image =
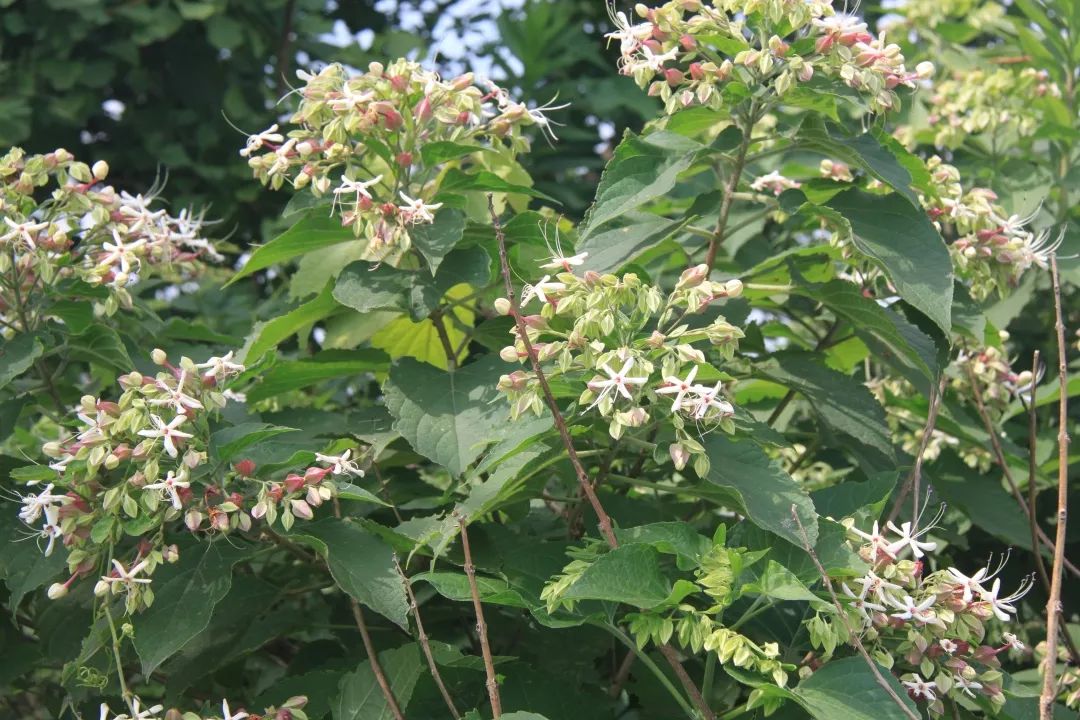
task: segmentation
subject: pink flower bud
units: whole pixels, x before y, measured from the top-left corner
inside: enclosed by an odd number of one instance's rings
[[[700,63],[696,62],[690,64],[689,69],[691,78],[695,81],[700,81],[705,78],[705,73]]]
[[[429,98],[426,96],[415,106],[413,114],[415,119],[420,122],[423,122],[431,118],[433,114],[432,106]]]
[[[682,83],[684,79],[683,73],[679,70],[675,68],[669,68],[664,71],[664,78],[670,87],[675,87]]]
[[[256,469],[256,465],[254,461],[250,459],[243,459],[234,465],[234,470],[242,477],[252,477]]]
[[[186,527],[192,532],[196,532],[202,523],[203,517],[202,513],[197,510],[191,509],[185,515],[184,519]]]
[[[267,505],[264,501],[260,501],[252,508],[251,512],[251,516],[256,519],[260,519],[266,515],[267,509]]]
[[[412,166],[413,162],[413,157],[412,153],[406,152],[402,152],[397,155],[395,159],[400,168],[406,169]]]
[[[297,517],[307,520],[313,519],[313,511],[306,501],[301,499],[290,499],[290,504],[293,514]]]
[[[690,288],[698,286],[708,277],[709,269],[706,264],[699,264],[699,265],[689,268],[682,273],[676,287],[677,289]]]
[[[307,504],[313,507],[319,507],[323,501],[318,488],[313,486],[309,486],[306,495]]]
[[[690,458],[690,453],[681,443],[674,443],[669,446],[669,454],[677,470],[684,469]]]
[[[291,472],[284,480],[284,484],[286,492],[291,494],[302,488],[305,484],[305,480],[303,476]]]
[[[691,36],[687,34],[683,34],[679,39],[679,43],[682,48],[687,51],[693,50],[697,45],[697,41]]]
[[[515,347],[511,346],[506,346],[500,350],[500,358],[506,362],[515,362],[519,361],[521,357]]]

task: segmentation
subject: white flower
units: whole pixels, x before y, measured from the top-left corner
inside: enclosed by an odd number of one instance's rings
[[[947,569],[947,573],[950,577],[950,581],[956,585],[957,589],[961,589],[964,602],[971,603],[976,595],[980,596],[986,591],[982,584],[998,576],[1008,559],[1006,554],[995,571],[990,571],[989,564],[975,572],[971,577],[967,576],[957,569],[952,567]]]
[[[332,191],[335,196],[335,203],[339,202],[343,194],[355,193],[355,202],[358,206],[362,198],[372,200],[372,195],[369,193],[368,188],[380,182],[383,176],[381,174],[369,180],[365,181],[351,180],[343,176],[341,179],[341,184]],[[333,206],[330,213],[333,214]]]
[[[344,111],[353,109],[368,102],[374,98],[374,91],[366,91],[359,93],[354,92],[350,87],[348,83],[345,83],[342,88],[340,97],[334,98],[328,101],[328,105],[336,111]]]
[[[925,681],[918,674],[914,674],[912,681],[903,681],[903,685],[908,688],[915,699],[924,699],[931,702],[937,699],[934,692],[936,689],[936,683],[931,681]]]
[[[954,653],[958,650],[959,646],[956,642],[952,640],[947,638],[943,638],[938,643],[942,650],[950,654]]]
[[[899,538],[891,543],[889,547],[892,556],[896,557],[906,547],[910,547],[915,558],[922,558],[926,552],[932,551],[937,548],[937,544],[933,542],[926,542],[918,540],[934,528],[932,524],[920,530],[913,529],[912,521],[904,521],[899,528],[891,521],[887,525],[888,529],[897,534]]]
[[[864,619],[868,621],[872,618],[870,611],[886,612],[885,606],[880,604],[871,602],[866,599],[863,594],[856,595],[848,586],[845,582],[842,586],[843,592],[849,600],[851,606],[858,610]]]
[[[231,351],[220,357],[211,357],[206,362],[198,364],[195,367],[199,369],[204,369],[209,370],[202,375],[206,379],[214,378],[217,382],[221,382],[233,375],[239,374],[245,370],[245,366],[241,364],[233,362],[234,351]]]
[[[340,456],[325,455],[316,452],[316,461],[323,463],[327,463],[332,465],[331,471],[333,475],[337,475],[348,474],[363,477],[365,473],[354,461],[350,460],[352,449],[344,451]]]
[[[51,556],[54,549],[56,539],[62,537],[63,533],[59,525],[59,510],[54,506],[48,506],[43,508],[45,519],[40,534],[41,538],[47,540],[44,556]]]
[[[223,698],[222,705],[222,720],[242,720],[249,717],[248,713],[241,710],[232,715],[227,700]]]
[[[128,244],[114,227],[112,234],[114,239],[111,243],[107,241],[103,242],[101,247],[107,253],[98,260],[98,267],[111,267],[119,263],[122,273],[130,273],[132,258],[139,264],[139,259],[133,252],[140,249],[147,243],[146,238],[140,238]]]
[[[1005,642],[1011,649],[1019,651],[1024,651],[1026,648],[1025,644],[1017,638],[1015,634],[1008,632],[1003,633],[1003,638]]]
[[[187,409],[203,409],[203,404],[196,398],[183,392],[187,377],[187,371],[183,370],[178,380],[175,388],[169,388],[167,384],[159,381],[157,385],[168,393],[166,397],[150,399],[147,403],[153,406],[171,406],[179,414],[185,413]]]
[[[140,711],[140,702],[138,698],[134,698],[132,701],[132,710],[134,714],[132,720],[156,720],[155,716],[163,710],[163,706],[160,704],[152,706],[144,710]]]
[[[177,457],[178,452],[175,440],[178,438],[192,438],[192,434],[180,431],[176,429],[188,419],[183,415],[178,415],[166,424],[161,417],[155,414],[151,414],[151,421],[155,424],[155,429],[149,430],[142,430],[137,433],[141,436],[151,438],[161,438],[166,452],[173,458]]]
[[[628,386],[635,385],[641,385],[648,381],[648,377],[631,377],[627,375],[633,367],[633,358],[628,358],[618,372],[613,371],[608,364],[603,364],[599,367],[609,378],[605,380],[592,380],[587,384],[589,388],[600,393],[593,405],[599,402],[613,391],[616,391],[627,399],[633,399]]]
[[[539,266],[543,269],[556,269],[561,268],[566,272],[572,272],[571,267],[582,265],[589,254],[588,252],[583,252],[569,257],[565,257],[557,254],[552,256],[549,261]]]
[[[135,565],[128,570],[117,560],[113,558],[112,562],[116,574],[101,577],[102,581],[109,584],[122,584],[130,588],[137,584],[151,584],[151,579],[138,577],[136,576],[147,567],[148,561],[144,559]]]
[[[876,520],[873,524],[871,533],[866,533],[852,526],[849,530],[870,544],[872,551],[876,554],[881,553],[894,560],[896,559],[895,551],[893,551],[887,538],[880,531],[879,524]]]
[[[734,415],[734,407],[728,402],[719,397],[723,385],[719,381],[711,388],[701,385],[696,385],[691,389],[697,396],[693,406],[693,417],[698,420],[703,419],[708,413],[710,409],[717,409],[721,415]]]
[[[968,680],[960,675],[953,676],[953,682],[954,686],[960,688],[962,692],[970,697],[974,698],[977,696],[971,691],[981,689],[983,685],[973,680]]]
[[[240,152],[240,156],[247,157],[259,150],[267,143],[277,144],[284,141],[284,137],[278,132],[279,128],[278,124],[273,124],[267,129],[257,134],[248,136],[245,147]]]
[[[890,616],[904,620],[914,620],[924,623],[932,623],[935,619],[935,614],[930,609],[935,603],[936,597],[932,595],[920,602],[916,603],[909,595],[905,595],[902,601],[891,600],[891,603],[901,611],[894,613]]]
[[[22,505],[17,517],[25,523],[31,525],[36,522],[43,512],[48,510],[58,504],[63,504],[71,500],[65,495],[52,495],[54,485],[50,482],[39,492],[35,494],[31,493],[18,498]]]
[[[770,191],[775,195],[780,195],[784,190],[797,188],[801,187],[801,183],[790,179],[780,174],[776,170],[757,178],[750,185],[751,189],[757,192]]]
[[[12,241],[20,238],[30,249],[36,249],[36,236],[38,232],[48,227],[48,223],[44,222],[36,223],[29,221],[21,223],[17,223],[9,217],[4,217],[4,222],[11,229],[5,234],[0,237],[0,241]]]
[[[1029,576],[1023,582],[1016,592],[1004,598],[999,598],[1001,582],[1000,578],[995,579],[989,591],[982,591],[980,599],[987,604],[1000,621],[1006,622],[1010,620],[1010,615],[1015,615],[1017,611],[1013,604],[1027,594],[1032,588],[1034,584],[1033,578]]]
[[[678,47],[674,47],[670,50],[664,53],[656,54],[647,46],[643,45],[641,48],[642,57],[633,64],[639,67],[644,67],[656,72],[662,71],[665,63],[676,59],[678,52]]]
[[[685,379],[680,379],[676,376],[667,376],[664,378],[666,385],[656,390],[656,394],[675,394],[672,407],[672,412],[676,412],[680,410],[686,394],[692,392],[694,388],[693,381],[698,371],[698,366],[695,365],[689,372]]]
[[[532,285],[526,285],[523,289],[521,305],[525,306],[534,297],[538,297],[541,303],[549,303],[546,293],[551,292],[560,292],[566,288],[565,284],[560,282],[550,282],[550,275],[545,275],[540,281]]]
[[[606,38],[620,40],[620,50],[623,55],[627,55],[636,49],[641,43],[652,35],[653,27],[651,23],[631,24],[623,11],[612,12],[613,8],[609,4],[609,17],[616,30],[605,35]]]
[[[876,575],[873,571],[868,571],[867,575],[854,581],[862,586],[860,597],[864,597],[871,596],[876,597],[879,602],[890,602],[891,595],[885,591],[900,591],[900,586]],[[860,532],[853,528],[853,532]],[[875,533],[877,528],[875,523]]]
[[[190,483],[187,479],[187,473],[183,468],[178,476],[172,470],[168,471],[166,478],[158,483],[148,484],[142,487],[145,490],[158,491],[169,498],[173,507],[178,510],[182,509],[182,505],[179,490],[190,487]]]
[[[421,199],[415,199],[410,197],[403,192],[398,193],[407,205],[398,206],[403,220],[406,224],[433,223],[435,218],[433,212],[442,207],[443,203],[427,204]]]

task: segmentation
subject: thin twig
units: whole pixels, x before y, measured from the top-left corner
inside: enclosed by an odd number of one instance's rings
[[[727,222],[734,199],[734,195],[744,167],[751,137],[752,122],[748,122],[746,127],[743,131],[738,153],[731,171],[731,174],[724,188],[719,215],[716,228],[709,242],[705,263],[710,273],[714,266],[717,252],[724,239]]]
[[[477,631],[487,678],[486,685],[494,719],[497,720],[502,714],[500,694],[487,632],[487,627],[484,616],[475,574],[475,567],[473,563],[465,519],[458,516],[458,523],[461,535],[465,562],[464,568],[468,579],[475,613],[477,621]]]
[[[287,84],[286,75],[289,69],[290,61],[289,57],[292,41],[293,18],[296,4],[296,0],[287,0],[283,13],[283,25],[278,47],[275,68],[276,79],[275,80],[276,94],[280,96],[284,91]]]
[[[496,212],[492,195],[488,193],[488,206],[498,244],[500,265],[507,299],[511,307],[510,314],[514,318],[518,333],[537,379],[548,407],[552,413],[554,422],[583,492],[597,517],[600,531],[610,547],[616,550],[619,546],[610,518],[600,501],[586,471],[581,463],[564,419],[528,335],[513,289],[504,233]],[[705,701],[696,685],[683,668],[676,652],[669,644],[660,646],[661,652],[669,663],[693,703],[707,720],[715,720],[715,715]]]
[[[967,370],[978,412],[990,437],[992,450],[996,461],[1001,469],[1014,498],[1035,528],[1039,539],[1046,548],[1053,551],[1054,543],[1044,531],[1036,523],[1032,522],[1032,511],[1021,493],[1013,477],[998,436],[983,400],[981,391],[970,365]],[[1080,569],[1073,564],[1066,558],[1063,566],[1076,576],[1080,578]],[[1033,548],[1033,552],[1039,552],[1038,548]]]
[[[1037,502],[1037,409],[1035,403],[1035,379],[1038,375],[1038,369],[1040,361],[1040,351],[1035,350],[1033,356],[1032,379],[1031,383],[1032,392],[1030,401],[1026,403],[1027,407],[1029,423],[1029,463],[1028,490],[1029,523],[1034,560],[1037,567],[1037,572],[1043,583],[1045,591],[1049,597],[1051,590],[1049,578],[1041,552],[1039,552]]]
[[[623,687],[630,676],[630,672],[636,659],[636,655],[632,650],[627,652],[613,677],[611,685],[608,691],[609,697],[614,698],[618,698],[622,691]]]
[[[1047,605],[1047,646],[1042,689],[1040,697],[1040,720],[1052,720],[1057,692],[1056,672],[1059,618],[1062,611],[1061,592],[1066,535],[1068,492],[1068,473],[1069,457],[1067,369],[1061,294],[1056,255],[1051,255],[1051,272],[1054,295],[1055,321],[1058,349],[1059,397],[1057,522],[1051,577],[1051,590]]]
[[[936,387],[931,388],[927,418],[915,456],[915,462],[909,475],[894,503],[888,517],[889,522],[895,521],[904,500],[909,492],[914,491],[912,515],[913,523],[919,515],[920,491],[920,484],[922,468],[925,452],[933,433],[940,405],[941,398],[945,390],[947,377],[943,371]]]
[[[438,688],[451,714],[455,720],[460,720],[461,715],[457,709],[439,671],[425,630],[423,625],[418,603],[409,578],[405,573],[395,553],[393,560],[396,569],[403,583],[417,627],[418,638],[428,663],[429,669]]]
[[[448,369],[453,372],[457,366],[457,355],[454,349],[443,320],[443,313],[437,309],[430,314],[430,318],[435,328],[436,333],[443,348],[446,357]]]
[[[886,680],[882,674],[879,667],[866,650],[860,638],[850,623],[845,610],[841,604],[826,570],[822,564],[809,540],[807,533],[797,512],[797,507],[793,504],[791,508],[791,514],[798,527],[805,551],[809,554],[821,577],[840,619],[857,650],[874,675],[876,681],[910,720],[921,720],[919,716],[909,708]]]

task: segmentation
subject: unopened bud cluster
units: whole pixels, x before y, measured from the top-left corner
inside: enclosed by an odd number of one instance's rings
[[[767,86],[769,96],[779,98],[818,72],[836,79],[866,96],[869,108],[876,113],[895,109],[900,105],[894,89],[901,85],[911,87],[934,74],[933,64],[926,62],[909,72],[899,46],[869,33],[866,24],[847,14],[837,14],[829,0],[786,2],[782,0],[673,0],[655,8],[639,4],[634,9],[642,22],[632,23],[623,12],[612,13],[616,30],[607,36],[620,42],[620,71],[664,101],[667,113],[696,104],[718,109],[746,96],[746,87]]]
[[[511,100],[506,91],[490,83],[479,86],[471,73],[446,81],[417,63],[401,59],[387,66],[373,61],[366,72],[356,74],[336,62],[313,74],[301,71],[300,105],[290,119],[293,128],[284,132],[277,124],[249,138],[242,152],[257,178],[275,190],[288,183],[298,190],[308,188],[316,197],[332,199],[332,209],[357,237],[368,240],[368,259],[396,261],[410,246],[410,227],[430,223],[442,203],[434,202],[444,167],[449,163],[473,162],[486,169],[494,152],[504,164],[529,146],[521,128],[534,125],[549,133],[551,125],[542,108],[530,108]]]
[[[159,276],[176,282],[197,271],[205,260],[219,261],[223,259],[203,235],[204,216],[184,209],[175,217],[156,207],[158,187],[144,195],[132,195],[105,184],[110,168],[101,160],[88,167],[63,148],[44,155],[27,155],[21,148],[13,148],[0,158],[0,275],[7,279],[0,288],[0,316],[7,335],[49,315],[41,296],[66,281],[76,280],[108,288],[107,296],[94,302],[106,315],[133,306],[128,287],[141,277]]]
[[[937,549],[937,543],[927,539],[943,511],[927,525],[921,525],[923,514],[898,526],[890,521],[883,530],[876,521],[868,533],[858,529],[850,519],[844,523],[869,568],[863,577],[841,583],[841,599],[848,623],[819,614],[807,622],[811,642],[830,656],[838,644],[851,642],[850,627],[879,662],[898,674],[909,695],[935,717],[945,713],[944,698],[984,698],[997,707],[1005,703],[998,654],[1011,650],[1024,651],[1024,645],[1014,634],[1000,631],[1000,625],[1011,622],[1017,611],[1015,604],[1030,591],[1034,580],[1027,576],[1015,592],[1004,594],[1000,577],[1008,556],[969,575],[953,567],[926,574],[926,556]],[[999,633],[1003,640],[997,644],[987,643],[988,636]]]
[[[580,276],[570,271],[584,262],[584,254],[570,258],[554,257],[543,268],[567,270],[554,277],[547,275],[525,288],[522,297],[522,314],[538,303],[540,312],[522,317],[531,348],[539,362],[551,365],[545,373],[584,387],[578,402],[585,412],[595,411],[608,420],[610,437],[620,439],[625,429],[645,427],[656,416],[669,418],[677,437],[670,456],[681,470],[693,454],[698,472],[708,471],[703,447],[694,438],[702,427],[717,425],[732,433],[734,408],[722,394],[722,384],[701,345],[723,360],[731,360],[743,332],[718,315],[708,323],[691,327],[686,318],[705,311],[713,302],[741,294],[743,284],[739,280],[710,281],[704,264],[685,270],[671,293],[665,296],[657,287],[643,283],[635,274],[615,275],[587,271]],[[506,362],[522,362],[527,368],[501,377],[498,386],[508,397],[513,418],[531,410],[539,414],[543,407],[541,388],[530,368],[527,347],[516,326],[511,331],[515,341],[499,353]],[[510,313],[510,303],[500,298],[495,307]]]
[[[977,69],[954,72],[951,77],[936,84],[930,102],[928,124],[935,131],[934,144],[939,147],[957,148],[972,136],[1016,133],[1021,136],[1030,136],[1044,123],[1039,99],[1045,97],[1061,97],[1060,89],[1050,80],[1047,71],[1028,67],[1020,70],[997,68],[990,70]]]

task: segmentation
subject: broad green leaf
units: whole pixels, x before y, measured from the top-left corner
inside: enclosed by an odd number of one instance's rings
[[[774,354],[770,359],[757,365],[759,373],[768,379],[800,392],[808,400],[811,407],[834,432],[853,439],[862,446],[852,448],[853,452],[862,456],[878,470],[895,465],[896,460],[883,408],[863,384],[820,363],[813,353],[794,351]]]
[[[870,668],[860,656],[830,660],[792,690],[798,702],[817,720],[907,720],[908,716],[879,684]],[[913,715],[919,716],[919,711],[904,689],[888,670],[879,666],[879,671],[893,691]]]
[[[260,383],[247,392],[248,402],[255,402],[280,395],[286,392],[311,386],[326,380],[384,371],[390,362],[386,354],[376,349],[362,349],[358,350],[330,350],[321,352],[312,359],[284,362],[272,367],[264,373]]]
[[[590,253],[581,269],[604,273],[616,271],[681,228],[686,222],[686,218],[673,220],[652,214],[637,212],[630,212],[609,223],[603,228],[586,236],[576,247],[576,251]]]
[[[594,203],[588,212],[581,231],[583,241],[598,230],[606,223],[638,208],[645,203],[666,194],[673,188],[680,173],[688,169],[704,146],[679,134],[663,131],[643,136],[638,136],[628,132],[618,146],[600,181]]]
[[[3,503],[0,507],[6,515],[0,523],[0,576],[10,593],[8,604],[13,612],[26,595],[58,577],[66,565],[67,554],[59,542],[51,556],[45,558],[43,551],[45,546],[38,541],[25,539],[33,530],[23,525],[16,517],[16,508],[14,504]]]
[[[408,627],[407,615],[408,605],[403,585],[393,563],[393,550],[379,538],[358,524],[345,520],[329,518],[320,521],[295,526],[290,536],[311,546],[325,559],[335,581],[341,589],[359,602],[404,628]]]
[[[221,462],[229,462],[237,457],[247,448],[272,437],[288,433],[299,432],[296,428],[285,427],[256,422],[250,422],[219,430],[211,436],[211,448]]]
[[[434,166],[477,152],[490,150],[487,147],[458,143],[450,141],[436,141],[423,144],[420,153],[423,163],[428,166]]]
[[[952,261],[942,238],[925,214],[897,195],[878,196],[856,189],[851,189],[833,197],[826,204],[850,223],[853,243],[860,251],[876,261],[884,270],[902,298],[933,321],[948,336],[951,329],[951,309],[953,293]]]
[[[822,303],[838,316],[848,320],[857,335],[870,345],[881,349],[876,358],[911,371],[922,376],[921,387],[925,394],[938,374],[937,350],[932,339],[896,312],[882,306],[872,299],[865,297],[857,285],[841,280],[835,280],[824,284],[798,283],[793,291],[807,296]]]
[[[465,214],[460,210],[444,207],[437,212],[433,223],[414,226],[409,232],[412,243],[425,258],[432,275],[436,272],[443,260],[462,238],[465,227]]]
[[[77,334],[85,331],[94,321],[94,304],[72,300],[61,300],[51,305],[48,309],[47,314],[60,318],[71,332]]]
[[[328,283],[321,293],[315,298],[284,315],[256,325],[244,355],[244,361],[250,364],[262,357],[265,353],[292,336],[309,330],[317,322],[338,310],[340,306],[332,295],[333,283]]]
[[[82,334],[70,337],[69,344],[68,357],[101,365],[107,367],[111,367],[122,372],[130,371],[134,365],[118,333],[108,325],[98,324],[90,327]]]
[[[663,603],[671,592],[671,584],[660,569],[660,553],[652,545],[635,543],[623,545],[601,556],[587,568],[575,582],[569,586],[562,597],[577,600],[599,600],[617,602],[647,609]]]
[[[498,437],[507,422],[508,412],[503,404],[496,402],[498,394],[493,381],[510,365],[493,356],[489,356],[460,368],[453,372],[445,372],[427,364],[404,358],[394,364],[384,390],[387,407],[395,418],[394,426],[418,453],[445,467],[454,475],[460,475],[480,454],[485,446]]]
[[[0,387],[4,387],[32,366],[35,360],[43,354],[44,348],[39,338],[34,334],[22,333],[0,345]]]
[[[624,529],[616,529],[615,533],[620,545],[645,544],[652,546],[662,553],[675,554],[691,562],[699,562],[701,558],[712,546],[712,541],[694,530],[689,524],[681,522],[660,522]]]
[[[808,589],[806,585],[793,573],[775,560],[769,559],[758,575],[757,567],[750,568],[749,573],[757,575],[755,579],[744,584],[741,589],[742,594],[755,594],[764,595],[775,599],[789,601],[807,601],[820,607],[832,607]]]
[[[221,541],[200,544],[186,551],[177,563],[161,567],[154,575],[154,603],[134,620],[136,631],[133,643],[141,661],[142,672],[147,675],[202,631],[209,623],[215,607],[228,592],[232,584],[232,566],[247,555],[244,549]]]
[[[459,572],[438,571],[420,573],[412,577],[413,581],[422,581],[428,583],[442,596],[460,602],[471,602],[471,589],[467,575]],[[520,608],[529,607],[521,595],[502,579],[476,575],[477,590],[482,602]]]
[[[333,296],[336,301],[360,313],[367,313],[377,310],[405,310],[407,306],[407,293],[413,282],[415,273],[399,269],[386,264],[358,261],[350,264],[341,271],[334,286]]]
[[[340,694],[332,706],[333,720],[392,720],[394,716],[379,686],[370,661],[361,663],[357,671],[343,677],[339,686]],[[403,711],[407,708],[417,682],[425,670],[418,646],[411,643],[378,654],[380,666],[400,707]]]
[[[391,359],[412,358],[445,370],[448,366],[446,351],[440,339],[433,320],[428,317],[418,321],[402,316],[387,322],[370,337],[370,344],[374,347],[385,351]],[[470,303],[461,303],[451,310],[458,322],[454,322],[447,318],[442,321],[451,346],[455,349],[462,346],[466,336],[458,324],[472,326],[475,316]],[[473,293],[469,285],[457,285],[445,293],[446,299],[460,300]],[[456,360],[460,362],[468,355],[468,348],[463,346]]]
[[[890,496],[897,483],[898,471],[892,470],[874,474],[864,482],[847,481],[815,491],[811,494],[816,510],[823,516],[831,517],[838,520],[851,515],[864,508],[870,508],[871,515],[875,518],[879,515],[886,501]]]
[[[525,195],[542,199],[558,204],[557,200],[533,188],[509,182],[492,172],[486,170],[470,172],[466,172],[455,168],[448,171],[440,185],[440,192],[452,192],[475,191],[516,194]]]
[[[330,216],[324,208],[314,208],[289,229],[269,242],[255,249],[245,265],[229,280],[229,284],[258,271],[284,262],[312,251],[339,243],[355,240],[356,238],[351,230],[342,226],[339,218]]]
[[[368,241],[362,238],[348,242],[344,242],[309,252],[299,258],[288,280],[289,298],[295,301],[303,300],[322,291],[329,282],[336,280],[342,269],[351,263],[367,257]]]
[[[770,460],[761,448],[749,440],[736,441],[722,434],[715,433],[704,443],[710,463],[710,469],[706,479],[732,493],[734,499],[751,522],[785,539],[799,547],[804,547],[803,539],[792,515],[793,504],[810,543],[817,543],[817,518],[812,501],[806,493],[782,468],[779,461]]]

